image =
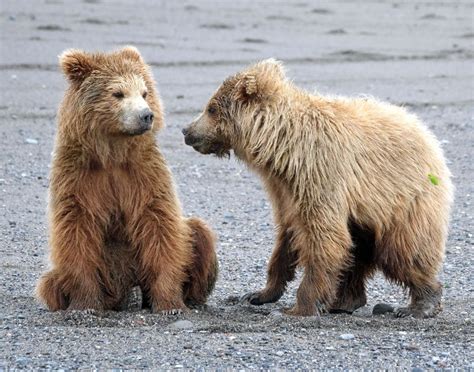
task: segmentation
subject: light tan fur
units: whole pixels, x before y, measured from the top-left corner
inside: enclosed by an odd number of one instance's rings
[[[51,269],[40,278],[37,287],[37,296],[50,310],[73,309],[120,309],[131,288],[137,284],[141,287],[145,303],[154,311],[173,312],[185,309],[185,303],[204,303],[216,279],[217,264],[213,234],[201,219],[184,219],[174,187],[171,174],[155,141],[155,134],[164,125],[161,104],[150,69],[135,48],[127,47],[116,52],[91,54],[76,50],[69,50],[60,55],[60,64],[70,84],[58,113],[58,128],[51,171],[49,208]],[[155,114],[146,121],[141,117],[142,113]]]
[[[230,150],[261,176],[272,203],[278,232],[275,247],[269,267],[267,287],[246,297],[253,305],[276,301],[281,297],[298,264],[304,268],[304,275],[298,291],[296,305],[287,312],[294,315],[312,315],[317,312],[318,304],[330,309],[350,312],[365,304],[365,281],[377,269],[382,270],[387,278],[409,288],[412,300],[409,306],[398,311],[398,315],[432,316],[440,309],[441,287],[436,278],[443,262],[453,190],[448,169],[438,142],[428,129],[414,116],[404,109],[370,98],[327,97],[309,93],[297,87],[288,80],[280,63],[267,59],[227,79],[209,101],[204,112],[184,131],[186,143],[202,153],[215,153],[220,156],[228,154]]]

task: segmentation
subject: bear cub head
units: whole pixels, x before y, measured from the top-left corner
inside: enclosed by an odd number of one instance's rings
[[[279,104],[280,99],[285,96],[279,93],[287,82],[281,63],[273,59],[269,59],[258,63],[241,72],[226,79],[207,103],[203,112],[190,124],[181,131],[185,137],[185,143],[203,154],[215,154],[220,157],[229,155],[231,150],[237,151],[245,146],[246,138],[254,133],[255,127],[265,121],[265,113],[272,113],[272,108]]]
[[[142,134],[152,129],[160,110],[157,94],[154,89],[154,82],[150,71],[136,48],[129,46],[118,51],[110,53],[88,53],[75,49],[66,50],[59,57],[59,63],[70,84],[66,97],[68,112],[76,112],[76,119],[73,124],[83,128],[74,128],[79,132],[100,132],[107,136],[113,135],[122,136],[134,136]],[[155,127],[159,127],[162,123],[155,123]]]

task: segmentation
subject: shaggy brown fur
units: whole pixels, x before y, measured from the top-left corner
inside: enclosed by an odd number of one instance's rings
[[[50,224],[51,270],[43,274],[37,286],[37,296],[50,310],[71,309],[120,309],[131,288],[136,285],[141,286],[145,305],[149,305],[154,312],[161,311],[165,313],[180,311],[186,308],[185,304],[201,304],[205,302],[215,283],[217,272],[214,236],[205,223],[196,218],[188,219],[183,218],[169,169],[155,142],[155,134],[163,125],[161,105],[150,70],[136,49],[129,47],[110,54],[89,54],[76,50],[69,50],[60,55],[60,64],[70,84],[58,113],[58,129],[51,173],[49,211]]]
[[[270,262],[266,288],[245,297],[252,305],[277,301],[284,292],[288,281],[294,278],[295,268],[299,265],[304,268],[304,275],[297,293],[297,304],[287,312],[294,315],[314,315],[320,304],[334,311],[351,312],[366,303],[365,282],[378,268],[391,280],[409,288],[412,300],[408,307],[398,309],[397,315],[432,316],[439,310],[442,290],[437,278],[443,259],[452,194],[450,175],[438,142],[416,117],[397,107],[368,98],[355,99],[312,95],[294,86],[286,77],[280,63],[270,60],[257,64],[227,79],[210,100],[204,112],[184,131],[186,143],[204,154],[226,155],[232,149],[237,157],[245,162],[260,175],[271,198],[278,230],[275,248]]]

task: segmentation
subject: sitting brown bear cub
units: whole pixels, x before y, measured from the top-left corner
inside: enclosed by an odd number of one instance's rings
[[[410,289],[411,305],[397,309],[396,316],[413,315],[419,317],[433,316],[439,311],[442,291],[437,275],[443,260],[452,194],[450,175],[438,142],[416,117],[407,113],[404,109],[371,99],[336,98],[310,94],[296,87],[287,80],[280,64],[270,59],[226,79],[209,101],[204,111],[190,126],[183,130],[185,142],[204,154],[228,155],[231,150],[260,175],[271,198],[278,230],[275,249],[269,265],[267,285],[263,290],[248,295],[244,298],[254,305],[277,301],[284,292],[288,281],[293,280],[297,265],[304,267],[304,276],[298,290],[296,305],[287,312],[293,315],[315,315],[319,304],[332,311],[351,312],[366,303],[365,282],[378,268],[392,281]]]
[[[51,173],[49,211],[50,224],[51,270],[43,274],[37,285],[37,296],[50,310],[73,309],[121,309],[132,287],[138,285],[142,289],[144,306],[150,306],[153,312],[174,313],[187,309],[185,304],[203,304],[212,290],[217,276],[217,263],[213,233],[200,219],[183,217],[168,167],[155,142],[155,134],[163,125],[161,106],[151,71],[135,48],[128,47],[109,54],[90,54],[77,50],[69,50],[60,55],[60,65],[70,83],[58,114],[58,129]]]

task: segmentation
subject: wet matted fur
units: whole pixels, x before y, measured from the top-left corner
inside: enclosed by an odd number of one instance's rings
[[[397,315],[432,316],[439,310],[442,290],[436,276],[443,262],[453,190],[449,172],[438,142],[429,130],[414,116],[404,109],[370,98],[329,97],[310,93],[298,88],[287,79],[280,63],[268,59],[226,79],[211,98],[202,114],[184,130],[185,142],[204,154],[229,155],[231,150],[261,177],[272,202],[277,230],[276,243],[269,266],[267,285],[263,290],[249,294],[244,298],[256,305],[276,301],[282,296],[298,265],[305,269],[297,294],[297,303],[287,313],[295,315],[315,315],[321,306],[334,311],[351,312],[366,303],[365,282],[379,268],[388,279],[408,288],[411,295],[410,306],[398,310]]]

